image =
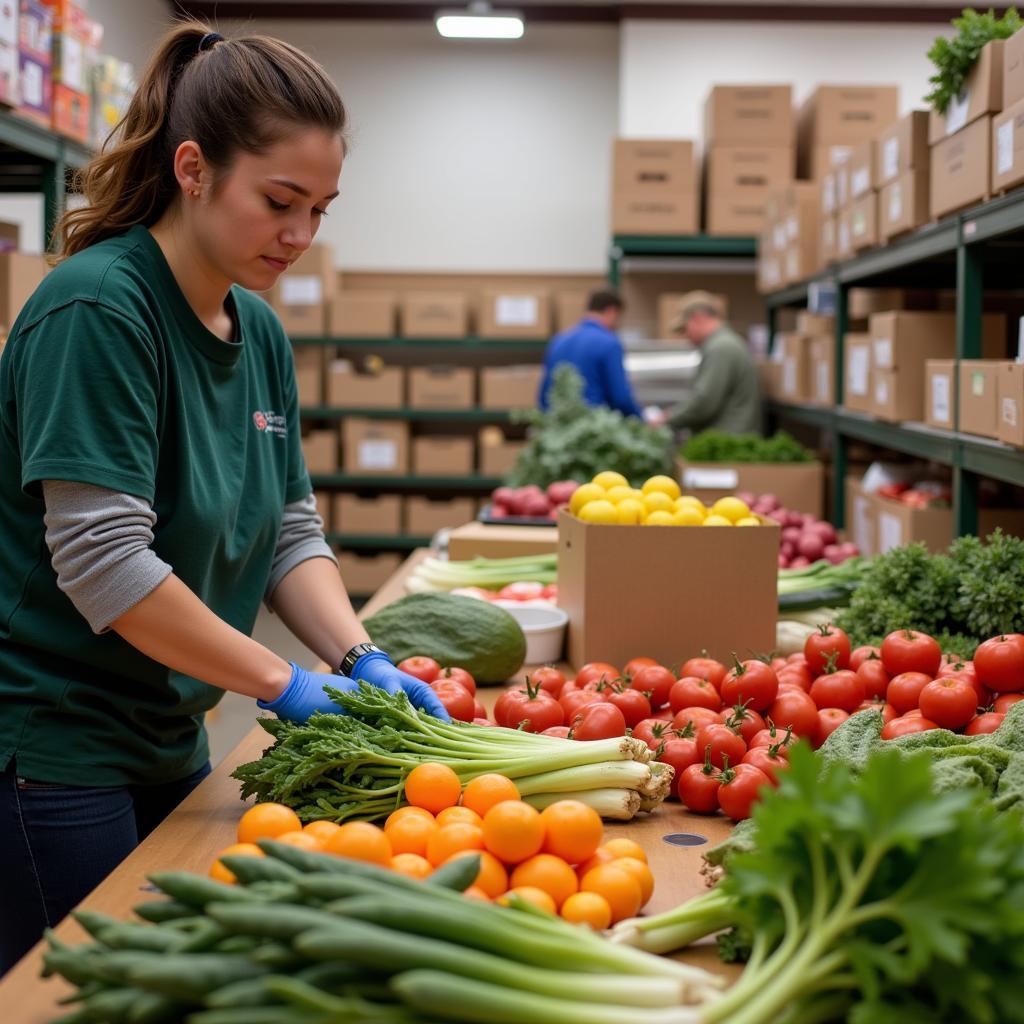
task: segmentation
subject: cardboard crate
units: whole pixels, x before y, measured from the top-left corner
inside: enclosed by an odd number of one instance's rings
[[[874,496],[863,490],[861,479],[847,475],[845,487],[846,491],[846,528],[850,539],[859,549],[861,554],[866,557],[873,557],[877,552],[877,517]]]
[[[765,525],[752,529],[615,526],[584,523],[562,509],[558,521],[559,604],[570,616],[568,639],[569,659],[573,666],[600,660],[622,665],[642,649],[663,664],[677,663],[705,649],[714,658],[727,658],[732,651],[767,650],[773,647],[777,614],[777,574],[779,527]],[[675,598],[680,567],[704,581],[699,601],[688,602],[684,614]],[[639,591],[630,581],[637,565],[655,567]],[[629,602],[610,600],[609,595],[631,593]],[[729,581],[742,577],[744,586],[737,588]]]
[[[559,333],[569,330],[579,324],[586,314],[589,296],[589,292],[581,290],[556,290],[553,297],[554,325],[554,332]]]
[[[324,382],[325,351],[321,348],[313,346],[298,346],[293,348],[297,392],[300,407],[321,406],[325,403]]]
[[[312,430],[302,440],[302,449],[307,471],[311,474],[331,474],[337,472],[339,467],[338,435],[336,430]]]
[[[997,399],[999,360],[961,360],[959,364],[959,400],[958,423],[960,432],[991,438],[998,438],[998,403]]]
[[[930,177],[929,171],[927,167],[919,170],[910,170],[882,187],[879,197],[879,229],[880,241],[884,242],[914,230],[926,224],[929,219]]]
[[[400,367],[381,367],[377,372],[366,372],[358,368],[349,359],[334,359],[327,364],[326,379],[326,401],[329,406],[341,408],[381,408],[396,409],[403,407],[404,393],[404,370]]]
[[[814,404],[832,408],[835,404],[835,334],[825,334],[812,337],[810,349],[809,400]]]
[[[1024,99],[1009,107],[993,120],[992,139],[991,171],[992,177],[991,186],[992,192],[999,192],[1017,187],[1024,181]]]
[[[502,409],[533,408],[537,407],[538,393],[542,377],[542,368],[538,365],[514,365],[516,366],[484,367],[480,368],[480,407],[487,409]]]
[[[753,146],[749,145],[716,145],[708,150],[705,159],[705,189],[708,193],[723,192],[739,189],[767,189],[783,186],[793,180],[795,169],[795,149],[776,145]]]
[[[613,234],[662,235],[695,234],[699,232],[699,192],[695,187],[692,191],[675,194],[657,194],[647,190],[615,191],[612,196],[611,226]]]
[[[48,272],[48,267],[43,256],[13,251],[0,252],[0,331],[9,332],[25,304]]]
[[[558,527],[486,525],[476,521],[455,528],[449,535],[448,548],[449,558],[454,561],[468,560],[476,557],[499,558],[553,554],[558,550]]]
[[[814,235],[802,235],[787,247],[784,254],[784,275],[786,284],[800,282],[815,274],[819,268],[817,227]]]
[[[407,292],[402,297],[400,309],[400,328],[403,337],[414,339],[425,339],[440,338],[456,340],[464,338],[469,332],[469,308],[468,297],[465,293],[447,292]]]
[[[397,553],[359,554],[341,551],[337,554],[340,574],[349,595],[371,596],[383,587],[387,580],[398,571],[403,558]]]
[[[334,495],[332,513],[335,532],[344,534],[393,536],[403,533],[402,513],[404,500],[398,495],[381,495],[370,497],[347,493]]]
[[[906,308],[908,296],[906,292],[900,289],[864,288],[850,288],[848,292],[847,305],[848,319],[858,321],[868,320],[875,313],[889,312]]]
[[[270,303],[288,334],[294,336],[323,336],[327,328],[327,311],[337,289],[338,274],[335,268],[333,248],[324,244],[314,243],[281,275],[269,294]]]
[[[991,194],[991,139],[992,117],[984,116],[952,135],[932,146],[930,170],[930,215],[937,218],[982,201]]]
[[[475,404],[475,371],[471,368],[463,368],[451,366],[412,367],[408,371],[408,406],[415,409],[459,409],[472,408]]]
[[[841,261],[852,257],[854,253],[852,234],[851,213],[848,207],[840,211],[837,220],[836,247],[836,258]]]
[[[828,144],[811,146],[809,156],[798,148],[798,173],[810,180],[820,182],[823,177],[831,172],[836,172],[849,158],[855,147],[849,144]],[[838,191],[835,197],[838,203]]]
[[[867,195],[878,188],[878,182],[876,176],[876,140],[871,139],[855,147],[847,163],[848,183],[848,198],[853,201]]]
[[[488,426],[480,429],[478,433],[478,451],[479,471],[481,475],[493,477],[504,477],[512,471],[520,454],[526,446],[526,442],[508,440],[498,426]]]
[[[801,309],[796,312],[796,331],[808,335],[825,335],[834,336],[835,328],[835,316],[816,313],[808,309]]]
[[[474,465],[474,439],[464,437],[428,436],[414,438],[412,442],[412,471],[414,475],[431,476],[456,476],[473,474]]]
[[[515,288],[511,289],[484,288],[481,293],[480,315],[477,330],[479,337],[489,339],[521,339],[544,340],[552,335],[550,295],[546,289]]]
[[[330,492],[319,490],[315,490],[313,493],[316,506],[316,512],[320,516],[323,526],[323,531],[326,533],[331,532],[332,526],[332,508],[333,498]]]
[[[390,338],[396,335],[397,294],[392,291],[360,290],[341,290],[333,298],[330,304],[328,329],[331,336],[342,338]]]
[[[876,183],[880,186],[890,183],[908,172],[927,170],[929,163],[929,150],[928,133],[929,111],[915,110],[905,115],[884,131],[877,140],[876,151]]]
[[[925,362],[925,422],[930,426],[950,430],[954,429],[954,389],[953,382],[956,364],[953,359],[935,360],[930,359]]]
[[[922,542],[932,554],[940,554],[946,551],[953,537],[953,512],[951,508],[931,508],[919,509],[904,505],[898,501],[873,495],[877,520],[878,554],[914,542]],[[984,537],[998,527],[1013,535],[1019,535],[1024,527],[1024,511],[1016,509],[982,508],[978,512],[978,535]]]
[[[820,226],[820,237],[818,254],[819,258],[819,265],[823,268],[838,260],[838,216],[823,216]]]
[[[900,368],[890,369],[872,368],[872,395],[869,410],[878,418],[888,422],[923,421],[925,407],[924,382],[920,367],[907,366]]]
[[[867,412],[871,409],[873,391],[872,386],[872,338],[870,334],[858,334],[850,333],[844,337],[844,354],[845,358],[843,407],[856,411]]]
[[[706,145],[777,145],[794,144],[796,135],[796,122],[791,85],[714,85],[704,105],[704,141]]]
[[[941,115],[934,110],[930,112],[928,141],[931,146],[958,133],[965,127],[986,116],[1003,111],[1003,40],[991,40],[982,49],[976,63],[969,73],[959,96],[952,99],[945,114]]]
[[[830,160],[829,148],[840,146],[851,148],[875,138],[899,116],[899,87],[894,85],[863,86],[819,85],[802,104],[798,120],[798,155],[799,170],[804,176],[818,178],[826,171]]]
[[[819,198],[820,210],[823,215],[828,216],[836,214],[838,210],[837,181],[835,169],[830,169],[818,178],[819,188]]]
[[[421,496],[410,496],[406,501],[406,532],[412,535],[431,537],[440,530],[454,528],[473,520],[475,515],[475,505],[472,498],[433,499]]]
[[[765,224],[765,199],[742,193],[709,193],[706,198],[705,233],[711,236],[722,237],[746,237],[759,235]]]
[[[690,140],[616,139],[613,144],[613,163],[612,184],[614,193],[643,193],[649,196],[689,194],[698,190],[697,169],[695,159],[694,143]]]
[[[781,365],[780,397],[786,401],[800,403],[810,398],[810,348],[811,338],[807,335],[797,332],[778,333],[776,343],[780,348],[779,361]]]
[[[872,353],[872,367],[876,369],[921,368],[927,359],[951,359],[956,355],[956,313],[924,311],[893,311],[873,314],[870,318],[870,332],[873,340]],[[1003,314],[988,313],[982,316],[982,355],[987,358],[996,358],[1004,353],[1006,322]]]
[[[1003,110],[1007,109],[1024,99],[1024,29],[1016,33],[1003,43]]]
[[[719,498],[742,492],[750,492],[758,495],[775,494],[786,508],[814,514],[820,518],[823,513],[824,491],[824,465],[819,462],[765,464],[761,463],[701,463],[678,459],[676,469],[683,493],[693,495],[709,505]]]
[[[374,420],[355,417],[347,417],[341,427],[344,469],[349,474],[389,476],[404,475],[408,472],[409,458],[409,424],[403,421]]]
[[[878,244],[879,240],[878,223],[878,195],[874,192],[870,192],[851,202],[850,211],[850,227],[851,245],[855,252],[870,248]]]
[[[1024,447],[1024,364],[1015,362],[1001,361],[998,371],[998,380],[997,393],[999,414],[998,427],[998,439],[1005,443],[1019,447]]]

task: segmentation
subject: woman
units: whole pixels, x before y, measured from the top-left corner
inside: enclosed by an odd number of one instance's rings
[[[351,688],[355,677],[398,692],[438,717],[448,717],[430,688],[399,671],[373,645],[355,615],[322,532],[302,455],[290,344],[270,308],[250,291],[265,291],[310,243],[336,191],[344,152],[345,107],[325,72],[301,52],[277,40],[254,36],[228,40],[191,21],[169,32],[152,59],[115,142],[84,171],[85,207],[68,213],[59,227],[60,261],[19,315],[0,364],[0,917],[0,974],[99,882],[210,771],[203,716],[227,689],[255,698],[258,705],[294,721],[337,709],[323,687]],[[339,675],[314,675],[282,659],[250,638],[261,598]]]

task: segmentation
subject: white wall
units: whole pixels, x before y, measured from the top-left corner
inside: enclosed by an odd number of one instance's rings
[[[942,25],[809,24],[758,22],[704,22],[624,20],[621,33],[619,127],[621,135],[639,138],[647,136],[701,138],[703,105],[712,83],[792,83],[797,104],[819,83],[852,84],[870,83],[899,84],[902,111],[921,107],[932,66],[925,55]]]

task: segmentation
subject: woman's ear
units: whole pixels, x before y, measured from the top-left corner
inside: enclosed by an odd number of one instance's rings
[[[175,177],[182,191],[186,196],[197,197],[201,195],[204,184],[209,184],[204,178],[205,165],[199,145],[191,140],[186,140],[179,145],[174,156],[174,167]]]

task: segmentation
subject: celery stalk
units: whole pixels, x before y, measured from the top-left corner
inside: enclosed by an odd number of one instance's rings
[[[616,820],[631,820],[640,809],[641,795],[632,789],[602,788],[559,792],[546,792],[523,797],[525,802],[540,810],[560,800],[575,800],[586,804],[596,811],[604,818]]]

